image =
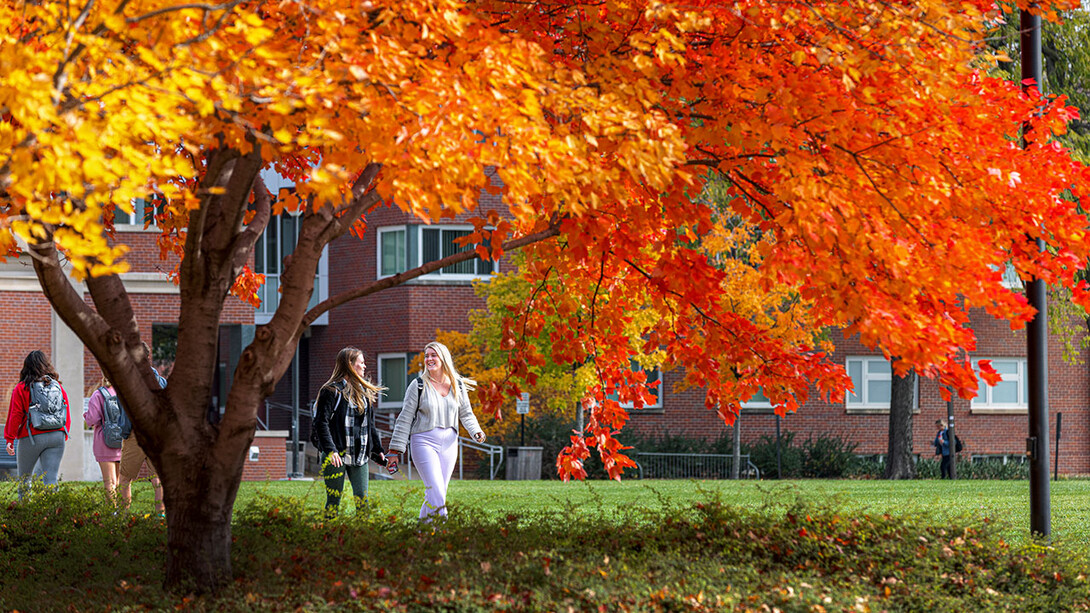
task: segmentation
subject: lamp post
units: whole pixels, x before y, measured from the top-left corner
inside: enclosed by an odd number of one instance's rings
[[[1029,304],[1036,309],[1036,314],[1027,327],[1028,432],[1026,453],[1030,461],[1030,524],[1031,534],[1046,541],[1050,538],[1049,445],[1047,351],[1047,315],[1046,288],[1042,279],[1032,278],[1026,282],[1026,293]],[[1041,17],[1024,10],[1020,10],[1020,33],[1021,76],[1024,89],[1041,86],[1042,78],[1041,53]],[[1038,237],[1036,241],[1038,249],[1044,250],[1044,241]]]

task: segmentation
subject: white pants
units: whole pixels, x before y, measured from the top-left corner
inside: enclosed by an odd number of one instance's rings
[[[439,428],[411,435],[410,445],[412,460],[425,486],[425,500],[418,515],[423,520],[433,514],[447,516],[446,503],[446,494],[457,457],[457,430],[453,428]]]

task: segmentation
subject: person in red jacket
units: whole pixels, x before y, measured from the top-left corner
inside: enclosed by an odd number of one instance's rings
[[[48,377],[60,382],[57,373],[43,352],[35,349],[26,356],[20,375],[20,379],[12,393],[4,433],[7,454],[16,456],[17,471],[20,479],[24,479],[33,472],[33,477],[42,476],[46,485],[52,485],[58,482],[60,465],[70,427],[70,414],[67,395],[62,389],[65,411],[65,425],[63,430],[40,431],[28,424],[28,407],[30,403],[30,384]],[[24,493],[21,486],[19,493],[20,499]]]

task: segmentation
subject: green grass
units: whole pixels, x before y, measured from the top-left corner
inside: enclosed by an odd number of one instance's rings
[[[966,517],[990,519],[1002,525],[1004,537],[1017,543],[1029,540],[1029,481],[948,481],[926,480],[898,481],[864,480],[728,481],[592,481],[563,483],[555,481],[454,481],[448,491],[448,503],[454,508],[466,507],[496,517],[510,512],[585,510],[598,514],[603,508],[618,513],[632,506],[658,510],[666,500],[678,505],[706,500],[716,493],[740,508],[759,509],[781,500],[798,498],[814,502],[835,504],[847,510],[877,514],[890,513],[900,515],[925,514],[938,524]],[[1052,539],[1090,553],[1090,480],[1062,480],[1051,483]],[[424,494],[420,481],[371,481],[370,492],[374,503],[384,512],[415,518]],[[259,492],[272,496],[299,497],[315,510],[325,504],[321,482],[281,481],[243,484],[239,494],[239,507]]]
[[[39,493],[16,505],[11,484],[0,484],[0,559],[0,610],[385,611],[581,611],[595,609],[637,611],[1090,611],[1090,532],[1079,520],[1090,504],[1090,482],[1072,480],[1052,484],[1054,546],[1043,547],[1028,540],[1028,485],[1025,481],[901,482],[857,481],[729,482],[724,481],[530,482],[452,481],[449,520],[421,526],[415,519],[423,495],[420,482],[373,481],[369,507],[331,519],[323,517],[324,491],[320,482],[243,483],[235,508],[233,558],[235,582],[213,597],[175,594],[161,590],[166,525],[151,513],[151,491],[146,483],[137,484],[132,514],[110,514],[98,484],[66,484],[53,494]]]

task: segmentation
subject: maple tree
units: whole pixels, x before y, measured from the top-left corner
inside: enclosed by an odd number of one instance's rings
[[[82,3],[4,1],[0,9],[0,243],[12,254],[23,237],[47,298],[103,366],[133,414],[137,437],[161,470],[168,511],[167,582],[210,590],[230,579],[230,516],[259,404],[284,372],[305,327],[326,310],[476,254],[472,250],[345,292],[308,309],[315,267],[326,243],[365,227],[368,211],[391,203],[429,221],[476,208],[480,189],[501,190],[506,210],[482,212],[469,239],[494,258],[519,247],[528,251],[522,273],[532,285],[549,282],[565,291],[511,316],[502,341],[514,376],[481,390],[490,407],[506,400],[545,358],[534,342],[549,317],[563,324],[549,350],[556,363],[592,363],[599,374],[588,424],[557,462],[563,477],[582,475],[581,462],[595,446],[612,476],[631,464],[614,435],[628,414],[607,392],[640,406],[642,377],[629,368],[633,354],[661,352],[729,423],[758,388],[783,412],[797,409],[813,388],[837,400],[847,384],[842,367],[829,363],[808,334],[785,333],[779,299],[761,306],[764,319],[739,308],[738,295],[798,296],[810,326],[840,325],[922,374],[972,395],[977,379],[958,349],[974,346],[967,311],[976,306],[1019,324],[1033,314],[1021,296],[1002,287],[999,270],[1010,260],[1020,274],[1067,286],[1081,305],[1087,293],[1073,278],[1087,258],[1086,221],[1066,195],[1080,196],[1084,171],[1053,138],[1075,114],[1064,102],[1030,94],[981,70],[980,42],[992,5],[984,1],[717,2],[713,0],[579,3],[438,0],[184,3],[161,0],[110,0]],[[156,389],[123,283],[125,246],[107,241],[113,211],[153,192],[167,202],[157,222],[163,254],[178,261],[181,308],[175,367],[166,390]],[[272,215],[289,208],[303,212],[299,242],[282,272],[279,308],[241,355],[221,424],[207,420],[219,316],[230,291],[250,300],[259,278],[247,269],[255,242]],[[711,257],[700,238],[732,232],[737,218],[754,228],[753,255],[760,263],[741,274]],[[296,198],[272,199],[258,173],[270,167],[296,183]],[[697,196],[709,175],[724,182],[730,216]],[[70,287],[62,263],[87,287],[92,306]],[[1031,125],[1025,150],[1016,145],[1023,121]]]

